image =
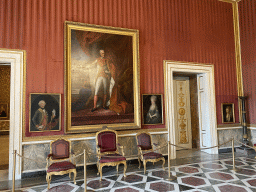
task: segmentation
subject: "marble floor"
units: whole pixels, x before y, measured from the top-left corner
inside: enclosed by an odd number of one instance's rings
[[[95,165],[87,166],[87,190],[103,192],[129,192],[170,191],[177,192],[181,191],[192,192],[200,191],[233,192],[256,192],[256,160],[254,156],[246,157],[242,154],[236,154],[236,171],[233,170],[232,153],[222,153],[218,155],[210,155],[206,153],[197,151],[184,150],[182,151],[177,151],[177,159],[171,161],[171,175],[174,176],[170,182],[168,179],[168,173],[167,162],[165,172],[161,167],[161,163],[155,163],[155,166],[151,163],[147,163],[147,171],[145,175],[142,168],[138,170],[138,163],[136,160],[128,161],[127,178],[123,177],[122,171],[123,166],[120,166],[119,175],[116,174],[116,169],[113,167],[103,167],[103,178],[100,183],[97,173],[97,169]],[[45,179],[45,173],[36,174],[24,174],[22,180],[16,181],[15,191],[30,192],[54,192],[70,192],[68,191],[77,192],[84,191],[83,168],[77,168],[78,173],[76,186],[73,182],[71,182],[68,176],[53,176],[50,190],[47,190],[47,187]],[[0,181],[0,191],[11,191],[11,181],[4,180]]]

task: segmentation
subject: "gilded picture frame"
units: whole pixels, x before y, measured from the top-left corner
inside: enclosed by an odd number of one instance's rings
[[[8,105],[9,107],[8,103],[0,103],[0,120],[9,120],[9,108]]]
[[[234,107],[234,103],[221,103],[221,109],[222,119],[222,123],[235,123],[235,116]]]
[[[65,113],[65,132],[95,132],[101,130],[102,126],[106,126],[110,129],[118,130],[137,129],[141,128],[141,124],[139,88],[139,34],[138,30],[95,25],[66,21],[65,24]]]
[[[142,107],[143,113],[142,111],[143,121],[143,125],[157,125],[162,124],[164,123],[163,118],[163,98],[162,94],[142,94]]]
[[[39,132],[56,131],[60,131],[61,129],[61,94],[55,93],[30,93],[29,102],[30,102],[29,115],[29,132]]]

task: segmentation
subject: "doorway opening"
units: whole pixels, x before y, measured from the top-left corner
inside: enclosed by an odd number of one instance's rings
[[[21,141],[22,141],[23,113],[23,101],[24,91],[23,93],[25,82],[25,70],[26,52],[21,50],[0,49],[0,63],[6,63],[10,64],[10,91],[9,122],[9,160],[8,179],[12,181],[13,169],[14,169],[13,164],[13,153],[15,149],[19,154],[22,154]],[[15,175],[15,179],[21,179],[21,168],[22,163],[21,158],[16,159]]]
[[[176,134],[176,142],[179,147],[176,148],[176,151],[181,150],[188,149],[193,149],[200,148],[199,122],[198,109],[198,102],[197,79],[197,74],[177,72],[173,72],[174,94],[175,115],[174,113],[175,120]]]
[[[0,181],[3,180],[8,180],[9,159],[9,133],[10,119],[9,121],[10,113],[9,107],[10,105],[10,72],[11,68],[10,63],[0,63],[0,93],[1,91],[0,100],[0,138],[1,142],[0,149]]]
[[[173,61],[164,61],[165,87],[165,94],[166,116],[166,126],[168,129],[169,142],[175,145],[171,145],[169,149],[169,159],[176,159],[176,149],[178,144],[177,140],[181,138],[184,139],[182,135],[184,132],[178,136],[176,135],[177,126],[175,123],[175,112],[177,112],[175,109],[174,80],[174,76],[181,76],[185,75],[195,79],[196,75],[196,92],[198,99],[197,98],[198,103],[196,108],[198,109],[198,135],[196,134],[198,138],[194,140],[194,145],[198,146],[200,143],[200,148],[206,148],[214,146],[218,144],[217,135],[216,110],[215,94],[214,75],[214,67],[213,65],[193,63],[189,63]],[[206,149],[203,151],[212,154],[218,154],[218,148],[213,148],[211,149]],[[184,108],[180,111],[182,115],[184,112]],[[191,86],[195,87],[195,84]],[[196,103],[196,100],[193,101]]]

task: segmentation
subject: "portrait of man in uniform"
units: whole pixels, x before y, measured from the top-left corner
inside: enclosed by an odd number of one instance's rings
[[[38,94],[34,93],[36,94],[30,94],[30,126],[29,131],[32,132],[56,131],[60,130],[60,94]]]
[[[138,126],[138,98],[136,92],[138,84],[138,77],[133,75],[137,70],[137,61],[134,56],[134,51],[136,47],[132,35],[126,35],[129,33],[120,32],[116,29],[105,29],[104,25],[99,31],[99,26],[95,27],[96,30],[91,30],[94,26],[79,23],[78,25],[84,27],[83,30],[76,30],[76,25],[72,23],[69,25],[75,28],[67,32],[69,41],[67,48],[67,69],[66,73],[67,79],[67,96],[66,111],[68,124],[66,129],[72,128],[82,130],[92,126],[100,128],[102,124],[110,126],[126,125],[124,123],[135,124]],[[136,34],[136,31],[133,31],[129,34]]]

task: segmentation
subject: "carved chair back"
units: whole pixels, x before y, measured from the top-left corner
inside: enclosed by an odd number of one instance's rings
[[[53,155],[51,156],[52,160],[68,159],[70,157],[71,151],[71,142],[69,140],[61,139],[57,139],[59,140],[51,141],[50,146],[50,153]]]
[[[151,142],[152,140],[151,135],[149,133],[141,132],[143,133],[138,133],[136,136],[137,143],[138,147],[141,147],[141,150],[150,150],[154,149],[152,147],[152,142]]]
[[[98,149],[97,153],[113,153],[117,151],[117,132],[113,130],[110,130],[106,129],[101,131],[100,131],[96,133],[96,145]]]

